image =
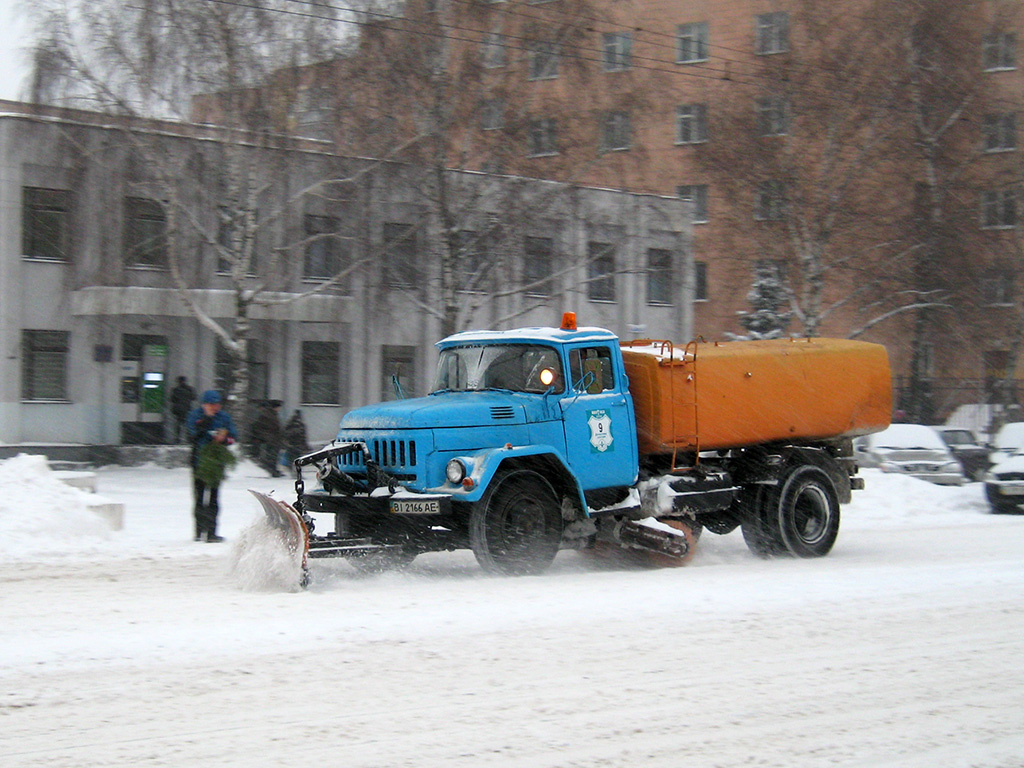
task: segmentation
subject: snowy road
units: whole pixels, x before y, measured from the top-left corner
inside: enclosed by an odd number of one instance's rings
[[[127,530],[85,552],[4,558],[0,569],[0,766],[417,766],[672,766],[832,766],[1021,768],[1024,754],[1024,518],[987,515],[978,486],[944,490],[906,479],[869,475],[869,489],[850,507],[834,554],[819,561],[756,561],[737,534],[703,537],[698,558],[686,569],[651,571],[607,568],[564,552],[544,577],[511,579],[484,577],[468,553],[422,556],[406,574],[362,577],[343,563],[315,564],[315,585],[306,593],[243,592],[223,574],[227,549],[180,541],[182,499],[179,475],[148,469],[146,511],[128,511]],[[256,513],[243,494],[245,484],[269,489],[269,479],[234,478],[224,533],[233,536]],[[101,492],[108,497],[141,500],[142,476],[120,469],[101,475]]]

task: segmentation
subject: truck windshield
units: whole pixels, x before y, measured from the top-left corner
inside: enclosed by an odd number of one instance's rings
[[[557,393],[564,392],[564,379],[561,362],[555,348],[539,345],[513,344],[452,347],[441,351],[433,391],[472,391],[496,389],[533,393],[544,393],[550,390]]]

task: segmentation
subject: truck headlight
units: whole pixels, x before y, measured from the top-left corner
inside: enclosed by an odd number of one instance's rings
[[[457,485],[461,484],[466,475],[466,468],[463,462],[458,459],[451,459],[446,466],[446,479],[452,484]]]

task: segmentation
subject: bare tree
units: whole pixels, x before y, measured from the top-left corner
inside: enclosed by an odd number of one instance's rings
[[[202,325],[213,332],[231,358],[233,373],[229,396],[244,414],[249,394],[249,353],[252,308],[299,300],[337,285],[357,266],[335,258],[304,274],[306,290],[293,290],[305,252],[346,235],[345,231],[296,231],[293,221],[312,199],[328,206],[351,195],[351,169],[321,160],[293,173],[296,154],[327,154],[330,147],[281,137],[275,129],[286,123],[297,98],[306,92],[309,64],[334,57],[340,46],[331,3],[315,0],[303,4],[304,13],[285,0],[256,0],[244,3],[150,0],[46,0],[35,6],[37,45],[34,92],[37,102],[86,108],[112,115],[111,124],[120,126],[142,189],[162,210],[166,226],[152,252],[166,251],[165,265],[182,301]],[[234,311],[228,318],[215,316],[199,294],[213,285],[212,274],[229,283]],[[227,128],[168,128],[157,119],[189,124],[198,95],[206,94],[207,119]],[[340,247],[319,247],[320,252],[340,253]],[[184,135],[189,141],[175,143],[172,134]]]
[[[733,70],[727,95],[716,108],[709,128],[716,146],[701,156],[701,162],[731,205],[730,233],[738,242],[756,243],[759,263],[772,262],[790,287],[792,314],[802,335],[815,336],[833,315],[842,315],[839,324],[853,327],[858,313],[870,307],[876,318],[903,313],[920,304],[918,296],[893,290],[913,259],[914,247],[895,226],[901,200],[886,192],[884,179],[895,170],[891,147],[899,139],[900,123],[893,118],[900,108],[901,86],[891,68],[898,42],[888,31],[892,20],[888,2],[868,2],[854,14],[822,0],[800,0],[789,14],[767,14],[761,21],[766,39],[747,70]]]
[[[562,251],[550,254],[551,274],[523,272],[527,236],[537,235],[543,221],[571,212],[573,184],[586,181],[597,167],[625,169],[643,159],[643,148],[631,124],[645,98],[631,68],[631,36],[609,22],[597,3],[581,0],[539,5],[523,0],[497,4],[458,0],[405,3],[401,16],[368,9],[352,54],[337,61],[334,79],[340,84],[337,141],[343,152],[373,156],[390,155],[422,170],[413,180],[421,215],[415,231],[422,248],[439,267],[426,295],[418,284],[408,298],[439,321],[442,335],[462,329],[484,308],[497,322],[548,302],[537,288],[586,265],[587,255]],[[585,88],[594,107],[582,110],[573,95]],[[537,185],[518,182],[528,177],[558,180],[538,192]],[[617,73],[614,82],[600,76],[606,70]],[[473,176],[476,171],[494,175],[486,181]],[[625,162],[619,149],[629,149],[629,163]]]

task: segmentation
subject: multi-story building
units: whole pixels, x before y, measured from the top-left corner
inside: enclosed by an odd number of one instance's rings
[[[1006,398],[1004,383],[1021,371],[1020,196],[1024,174],[1017,150],[1017,118],[1024,90],[1017,58],[1018,31],[1024,21],[1013,2],[903,4],[864,0],[851,5],[812,0],[699,0],[669,3],[658,0],[507,0],[433,0],[406,3],[400,12],[369,14],[355,53],[319,70],[296,95],[291,115],[294,130],[332,137],[348,151],[419,157],[444,153],[449,167],[505,172],[685,198],[693,202],[696,284],[695,331],[711,339],[744,332],[738,315],[750,309],[748,297],[757,268],[772,267],[793,293],[792,333],[855,335],[888,345],[903,401],[920,419],[944,417],[957,403]]]
[[[329,143],[228,131],[207,126],[121,120],[93,113],[2,102],[0,111],[0,338],[5,353],[0,370],[0,442],[109,444],[163,441],[167,436],[166,393],[180,375],[198,389],[229,387],[233,369],[227,344],[246,326],[249,397],[283,399],[286,412],[301,407],[314,441],[331,439],[345,409],[395,395],[391,376],[398,374],[407,392],[424,393],[431,386],[434,347],[442,331],[441,260],[431,257],[442,226],[424,199],[422,168],[338,156]],[[463,195],[472,194],[479,227],[463,226],[457,234],[475,254],[474,242],[488,240],[489,260],[467,258],[460,267],[471,273],[455,287],[464,328],[558,323],[563,309],[575,309],[586,322],[628,334],[688,339],[692,334],[689,230],[684,208],[676,198],[452,172]],[[250,176],[250,194],[238,196],[228,159],[241,158]],[[232,253],[245,253],[245,262],[231,262]]]

